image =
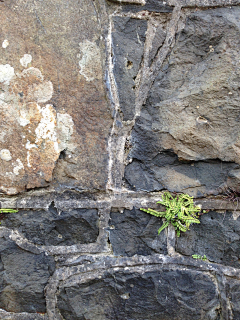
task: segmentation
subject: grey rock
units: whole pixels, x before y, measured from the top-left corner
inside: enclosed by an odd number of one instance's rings
[[[147,0],[145,5],[141,5],[125,4],[123,7],[123,12],[137,12],[145,10],[149,12],[159,12],[163,13],[168,12],[172,12],[173,8],[170,6],[163,3],[165,1],[159,0]],[[146,13],[147,15],[147,12]]]
[[[97,279],[81,284],[70,287],[63,287],[60,291],[58,297],[58,307],[63,317],[67,320],[78,320],[82,319],[101,320],[109,319],[130,320],[169,320],[176,319],[180,320],[217,319],[219,306],[217,290],[211,278],[207,275],[197,271],[189,270],[170,270],[162,269],[151,272],[147,272],[140,274],[134,272],[106,272],[101,279]]]
[[[145,255],[149,255],[153,253],[160,253],[167,254],[167,244],[166,235],[163,230],[158,236],[158,230],[162,225],[162,219],[157,218],[147,213],[137,209],[133,208],[133,210],[124,210],[123,213],[118,212],[111,212],[110,217],[109,226],[110,238],[110,242],[112,246],[114,254],[117,255],[132,256],[136,254]]]
[[[181,237],[177,238],[176,247],[176,251],[182,254],[191,256],[192,254],[205,255],[209,260],[223,265],[232,266],[238,268],[240,267],[240,217],[234,219],[233,214],[229,212],[221,213],[211,211],[209,213],[202,215],[200,219],[201,223],[197,225],[191,225],[190,230],[181,234]]]
[[[125,178],[130,187],[135,190],[151,191],[155,191],[164,189],[163,185],[157,181],[155,177],[153,172],[149,169],[143,163],[139,162],[135,159],[133,162],[126,167],[125,174]]]
[[[129,187],[134,190],[153,191],[167,189],[172,192],[184,192],[196,197],[202,197],[208,195],[216,195],[223,192],[228,184],[230,186],[234,185],[231,178],[233,172],[237,172],[239,165],[231,162],[223,162],[219,160],[197,161],[180,161],[176,154],[173,153],[172,150],[167,150],[151,153],[151,147],[156,150],[156,146],[154,146],[154,142],[149,139],[147,144],[147,137],[139,143],[136,152],[131,154],[134,159],[131,163],[126,166],[125,173],[125,179]]]
[[[39,245],[71,245],[81,243],[88,243],[95,242],[99,233],[98,228],[98,223],[99,219],[97,209],[73,209],[66,211],[58,212],[52,204],[48,211],[42,210],[37,211],[31,210],[21,210],[16,214],[9,214],[2,222],[2,226],[5,226],[11,229],[16,229],[20,232],[30,241]]]
[[[43,253],[36,255],[25,251],[19,248],[14,242],[0,238],[0,253],[1,257],[0,266],[1,279],[0,290],[0,308],[12,312],[26,312],[33,313],[37,312],[46,313],[46,307],[44,294],[44,290],[49,278],[53,274],[55,267],[54,257],[47,256]]]
[[[239,126],[239,108],[238,81],[240,74],[238,54],[240,46],[239,39],[239,19],[240,9],[232,10],[228,8],[194,12],[188,16],[184,29],[178,34],[174,48],[162,68],[153,85],[146,102],[132,132],[132,149],[129,154],[129,159],[141,161],[144,165],[144,176],[149,172],[162,185],[172,191],[182,192],[183,190],[195,196],[204,196],[208,194],[217,194],[220,187],[227,184],[231,185],[231,180],[234,180],[234,185],[239,184],[238,172],[229,172],[234,169],[238,170],[239,158],[238,148]],[[173,155],[168,164],[162,165],[158,158],[169,152]],[[134,185],[140,185],[126,170],[125,177]],[[177,155],[179,162],[173,162]],[[153,187],[148,190],[153,191]]]
[[[124,11],[133,11],[133,12],[145,10],[155,12],[171,12],[173,8],[173,6],[177,6],[176,5],[176,1],[172,0],[165,0],[167,1],[159,0],[161,1],[153,0],[146,0],[144,5],[143,1],[139,0],[133,1],[135,0],[109,0],[114,2],[118,2],[125,5],[123,8]],[[180,0],[177,2],[179,5],[180,3],[182,8],[186,7],[189,8],[207,8],[218,7],[235,6],[240,4],[240,0],[184,0]],[[135,1],[135,5],[131,4],[134,3]]]
[[[158,50],[163,44],[166,37],[166,29],[165,31],[166,26],[162,22],[161,25],[156,28],[155,36],[154,36],[151,47],[151,50],[149,54],[149,64],[152,64],[153,60],[155,57],[158,51]]]
[[[135,19],[127,17],[113,17],[114,28],[112,33],[114,61],[114,68],[113,70],[118,90],[120,106],[123,113],[123,120],[132,120],[135,113],[135,83],[134,81],[137,75],[142,58],[147,28],[147,21]]]
[[[232,309],[233,319],[240,319],[240,281],[235,279],[228,278],[226,283],[226,287],[227,297],[229,299]]]

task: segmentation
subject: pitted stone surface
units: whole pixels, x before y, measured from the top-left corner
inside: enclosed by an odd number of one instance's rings
[[[45,1],[28,3],[24,1],[20,3],[14,0],[10,3],[1,3],[1,23],[0,32],[4,46],[0,47],[1,54],[0,65],[0,149],[9,150],[12,158],[9,162],[0,157],[0,191],[9,194],[14,194],[38,187],[45,187],[52,183],[60,188],[67,185],[81,189],[104,189],[107,177],[107,140],[112,122],[107,102],[103,80],[104,66],[102,55],[101,28],[96,9],[92,1]]]
[[[197,225],[192,225],[189,231],[182,234],[177,240],[176,247],[176,251],[184,255],[193,255],[191,254],[205,255],[210,261],[225,265],[232,266],[238,268],[240,267],[240,218],[235,218],[231,212],[221,213],[210,211],[212,212],[202,215],[200,219],[201,223]]]
[[[81,284],[70,287],[62,287],[58,296],[58,307],[63,317],[67,320],[72,320],[89,319],[93,320],[108,319],[126,319],[151,320],[156,319],[161,320],[180,319],[184,320],[201,319],[218,319],[218,310],[220,306],[216,287],[211,278],[207,275],[191,270],[168,270],[165,269],[139,274],[132,272],[106,272],[103,277]]]
[[[0,308],[4,309],[4,310],[17,313],[22,312],[36,313],[37,312],[46,313],[46,306],[44,294],[44,290],[49,278],[54,273],[55,265],[54,258],[46,256],[44,253],[37,255],[27,252],[19,248],[14,242],[0,238],[0,245],[1,258],[0,262],[1,282],[0,286],[1,290],[0,295]]]
[[[1,225],[14,230],[18,230],[22,234],[30,241],[38,245],[55,245],[53,246],[62,245],[69,245],[90,243],[95,242],[99,233],[98,227],[99,219],[97,209],[73,209],[66,211],[62,211],[58,212],[52,205],[48,211],[42,210],[35,211],[29,210],[22,210],[15,214],[8,214],[4,220],[3,220]]]
[[[187,192],[195,196],[204,196],[208,194],[215,194],[219,192],[218,188],[230,182],[232,176],[238,179],[237,171],[234,175],[239,163],[239,141],[238,106],[239,102],[238,87],[238,80],[240,72],[239,57],[239,16],[240,10],[238,7],[233,10],[229,8],[194,12],[188,16],[185,27],[177,36],[175,45],[171,53],[164,63],[152,87],[146,102],[133,130],[131,142],[133,147],[129,154],[129,158],[132,162],[127,167],[125,177],[132,187],[136,186],[141,190],[138,179],[131,172],[140,170],[144,178],[143,190],[153,191],[162,186],[172,191]]]
[[[20,0],[0,0],[0,221],[0,318],[8,320],[76,320],[134,320],[189,320],[234,320],[240,317],[239,298],[240,267],[238,202],[233,203],[220,194],[231,188],[238,195],[240,180],[239,126],[240,32],[240,0],[49,0],[34,1]],[[190,230],[177,239],[173,228],[168,227],[158,235],[157,231],[164,221],[139,210],[148,207],[163,211],[163,206],[156,204],[165,190],[193,195],[196,202],[206,209],[221,210],[200,216],[201,224],[191,226]],[[19,213],[9,214],[1,213],[1,208],[19,208]],[[193,259],[191,254],[206,255],[208,260]]]
[[[113,70],[116,81],[119,97],[120,108],[123,113],[123,120],[133,120],[135,113],[135,81],[143,56],[144,43],[145,43],[147,27],[147,21],[125,17],[113,17],[113,29],[112,36],[113,40],[114,66]]]
[[[227,281],[226,285],[227,297],[229,300],[232,307],[233,319],[239,319],[240,317],[240,281],[235,279],[230,279],[230,277]]]
[[[167,254],[167,241],[165,232],[163,230],[158,237],[158,230],[162,225],[162,219],[156,218],[145,212],[138,210],[134,208],[133,210],[124,210],[123,213],[118,212],[111,212],[109,222],[110,242],[112,246],[115,255],[121,255],[132,256],[136,254],[143,255],[149,255],[153,253],[160,253]]]

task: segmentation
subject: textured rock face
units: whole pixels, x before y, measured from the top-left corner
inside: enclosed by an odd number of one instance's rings
[[[1,117],[0,122],[1,129],[0,142],[0,190],[8,194],[15,194],[28,189],[47,186],[53,179],[53,170],[56,172],[54,182],[59,184],[76,185],[81,189],[95,188],[99,189],[104,188],[107,176],[107,150],[106,140],[108,136],[111,124],[103,81],[104,70],[102,68],[104,58],[102,58],[101,29],[93,3],[86,1],[77,2],[73,1],[45,1],[31,4],[29,3],[12,1],[1,4],[1,40],[0,83],[1,87],[0,100]],[[57,163],[61,151],[65,152]]]
[[[54,207],[50,207],[49,211],[21,211],[16,215],[11,215],[2,221],[2,225],[10,229],[16,229],[26,237],[30,241],[39,245],[73,245],[79,243],[90,243],[96,241],[98,234],[98,222],[99,220],[97,210],[93,209],[92,210],[76,209],[66,212],[57,212]]]
[[[94,280],[68,288],[63,288],[60,292],[58,299],[58,306],[64,318],[68,320],[73,319],[102,319],[163,319],[217,319],[219,303],[215,286],[210,277],[201,274],[195,271],[169,270],[160,270],[162,271],[147,272],[140,274],[128,272],[112,272],[104,274],[103,279]]]
[[[114,23],[112,36],[115,61],[114,62],[114,72],[118,90],[120,107],[123,114],[123,120],[133,120],[135,113],[135,81],[143,56],[143,52],[147,28],[147,21],[142,21],[138,19],[133,19],[125,17],[114,17],[113,22]]]
[[[36,255],[25,251],[21,249],[13,242],[0,239],[1,257],[1,284],[0,307],[9,311],[16,312],[26,312],[35,313],[37,312],[46,313],[46,305],[44,295],[44,289],[50,276],[53,274],[55,267],[55,263],[53,257],[48,257],[43,253]]]
[[[118,212],[111,212],[110,217],[109,225],[110,233],[110,241],[112,245],[114,254],[128,256],[132,256],[136,254],[145,255],[149,255],[154,252],[166,254],[167,252],[167,241],[166,236],[163,231],[160,236],[157,235],[158,229],[162,226],[162,221],[139,210],[134,209],[132,210],[126,210],[121,214]],[[126,238],[128,240],[126,243]]]
[[[186,190],[194,196],[202,196],[208,194],[216,194],[225,183],[231,184],[231,178],[238,179],[239,165],[239,137],[238,111],[239,97],[238,93],[239,65],[239,7],[235,10],[227,9],[220,9],[195,12],[188,15],[184,28],[178,33],[174,47],[155,80],[132,133],[132,141],[133,147],[129,155],[132,162],[126,169],[125,176],[128,183],[139,190],[155,191],[164,188],[179,192]],[[139,176],[144,176],[144,183],[140,186]],[[140,171],[137,176],[132,175],[134,171]]]
[[[240,219],[235,217],[229,212],[219,216],[219,213],[211,212],[201,217],[201,223],[197,229],[194,225],[190,231],[178,238],[176,248],[179,253],[186,255],[191,255],[197,253],[201,255],[206,255],[210,261],[239,268],[240,252],[239,242],[240,240]]]
[[[227,291],[229,300],[232,302],[233,310],[233,317],[234,319],[238,319],[240,316],[239,304],[240,300],[239,295],[240,289],[240,285],[239,281],[231,279],[229,279],[227,283]]]
[[[32,67],[24,70],[19,74],[15,75],[14,70],[9,64],[1,65],[0,73],[2,85],[1,102],[1,111],[3,122],[1,127],[2,131],[1,136],[1,191],[10,194],[36,187],[46,186],[46,182],[52,181],[52,172],[61,150],[58,145],[65,142],[58,140],[58,134],[57,121],[59,124],[59,130],[65,131],[61,120],[62,117],[68,119],[69,138],[73,131],[73,122],[71,118],[68,114],[60,114],[57,120],[57,114],[52,104],[44,104],[52,98],[53,90],[53,86],[51,81],[45,81],[40,70]],[[60,135],[64,136],[64,131]],[[25,67],[28,65],[23,63]],[[42,107],[37,103],[41,103]]]
[[[134,320],[193,320],[238,320],[240,316],[240,223],[239,201],[240,197],[239,111],[240,49],[240,0],[43,0],[30,2],[26,0],[0,0],[0,274],[0,320],[7,320]],[[171,224],[158,235],[158,229],[166,222],[139,209],[148,207],[162,212],[166,208],[158,203],[166,189],[174,194],[185,193],[195,197],[194,202],[208,211],[200,217],[200,222],[178,238]],[[18,213],[2,213],[1,208],[18,208]]]

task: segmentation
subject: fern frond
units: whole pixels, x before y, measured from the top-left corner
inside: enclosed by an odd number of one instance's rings
[[[149,208],[148,209],[140,208],[140,210],[144,211],[157,217],[163,217],[165,216],[165,212],[159,212]]]
[[[199,255],[195,254],[191,256],[195,259],[200,259],[202,257]]]
[[[158,230],[158,235],[159,235],[161,231],[165,229],[169,224],[169,221],[166,221]]]
[[[182,224],[180,221],[177,221],[177,225],[180,230],[180,231],[185,232],[187,231],[187,227],[183,225]]]
[[[184,216],[186,217],[182,217],[182,220],[191,224],[192,223],[199,223],[201,222],[197,219],[190,216]]]
[[[165,192],[162,196],[162,200],[157,202],[158,203],[163,205],[166,207],[166,211],[162,212],[157,211],[152,209],[140,209],[150,214],[160,218],[164,218],[167,220],[158,231],[159,233],[164,229],[171,223],[175,229],[178,237],[182,232],[186,232],[191,224],[195,223],[199,224],[198,215],[201,211],[201,207],[194,204],[193,197],[191,197],[187,194],[181,194],[175,197],[173,197],[169,192]]]
[[[17,213],[18,211],[19,210],[11,209],[0,209],[0,213]]]

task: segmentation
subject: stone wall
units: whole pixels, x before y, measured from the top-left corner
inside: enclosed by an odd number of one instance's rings
[[[240,178],[240,0],[234,0],[40,0],[1,0],[0,5],[0,200],[1,208],[17,208],[19,213],[1,214],[0,239],[0,318],[22,320],[126,320],[190,320],[194,319],[240,320],[240,213],[237,202],[225,197],[230,190],[239,191]],[[200,217],[201,222],[177,238],[171,225],[158,236],[157,232],[163,221],[140,210],[140,207],[161,209],[156,203],[166,190],[176,193],[187,193],[195,198],[195,203],[210,211]],[[206,255],[207,261],[192,259],[193,254]]]

